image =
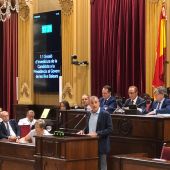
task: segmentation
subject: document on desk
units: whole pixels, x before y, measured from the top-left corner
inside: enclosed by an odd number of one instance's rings
[[[163,118],[168,117],[166,118],[170,117],[170,114],[157,114],[147,115],[147,114],[143,116],[148,117],[154,117]]]
[[[157,114],[157,117],[170,117],[170,114]]]
[[[165,159],[153,158],[152,160],[156,161],[160,161],[165,162],[166,160]]]
[[[50,109],[45,108],[43,111],[43,112],[40,118],[45,119],[46,119],[49,113]]]

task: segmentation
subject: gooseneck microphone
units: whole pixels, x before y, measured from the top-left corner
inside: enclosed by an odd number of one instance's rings
[[[123,107],[122,100],[121,99],[117,99],[116,102],[118,107],[121,108]]]
[[[79,125],[84,119],[85,117],[86,119],[87,114],[84,114],[84,115],[78,122],[74,127],[73,129],[76,129]]]
[[[67,125],[68,124],[80,116],[82,114],[76,114],[76,116],[75,116],[64,123],[62,124],[60,128],[64,128],[66,124]]]

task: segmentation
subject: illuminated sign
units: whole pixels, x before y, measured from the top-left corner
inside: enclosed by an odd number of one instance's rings
[[[51,33],[52,33],[52,24],[48,25],[42,25],[42,34]]]

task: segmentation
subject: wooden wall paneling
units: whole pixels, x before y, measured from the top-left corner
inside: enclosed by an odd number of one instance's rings
[[[33,13],[32,9],[32,5],[30,5],[30,10],[29,19],[25,21],[22,21],[19,17],[18,20],[18,103],[21,104],[32,104],[33,102],[34,95],[33,94],[33,79],[32,74],[33,64],[32,60],[33,50],[33,31],[32,27],[33,27],[32,23]]]
[[[86,66],[82,67],[73,65],[71,63],[71,55],[75,53],[78,57],[79,62],[83,60],[90,61],[90,0],[86,1],[79,1],[73,0],[74,5],[72,15],[66,15],[62,14],[62,58],[62,62],[63,90],[68,89],[67,87],[69,86],[71,90],[71,96],[67,92],[65,96],[64,94],[64,99],[68,100],[72,105],[76,104],[80,104],[81,100],[81,95],[84,93],[90,93],[90,66]],[[29,20],[25,23],[19,24],[20,35],[19,48],[19,87],[22,82],[26,82],[30,90],[30,99],[19,100],[19,104],[26,104],[30,103],[39,104],[49,104],[54,105],[58,103],[58,94],[42,94],[38,93],[34,94],[33,89],[33,80],[32,73],[33,65],[32,67],[33,49],[33,40],[32,42],[33,34],[33,29],[32,31],[33,23],[33,13],[36,13],[61,9],[60,4],[58,0],[36,0],[32,2],[32,7]],[[30,39],[29,44],[24,45],[28,39]],[[26,67],[21,63],[30,63]],[[25,29],[27,30],[27,37],[24,33],[26,32]],[[25,24],[25,27],[21,26]],[[19,93],[19,99],[21,96]]]

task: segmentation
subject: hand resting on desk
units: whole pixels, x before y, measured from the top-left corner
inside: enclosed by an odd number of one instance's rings
[[[155,115],[156,114],[155,111],[152,111],[146,114],[147,115]]]
[[[16,142],[19,138],[20,137],[13,136],[9,136],[8,139],[8,141],[12,142]]]
[[[83,130],[80,130],[80,131],[75,134],[81,135],[85,135]]]
[[[85,135],[93,137],[96,137],[97,135],[97,133],[95,132],[91,132],[87,134],[85,134],[83,130],[79,131],[77,134],[81,135]]]

